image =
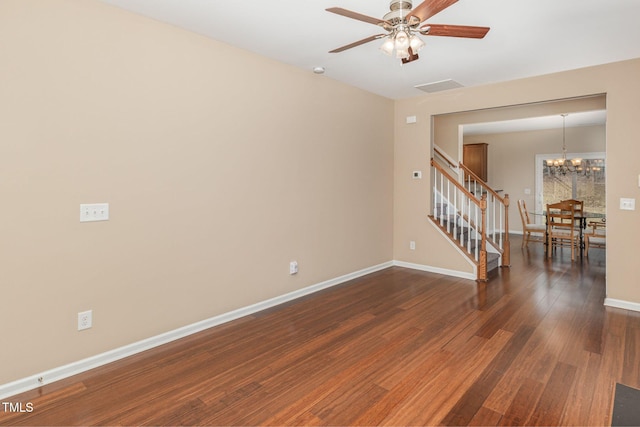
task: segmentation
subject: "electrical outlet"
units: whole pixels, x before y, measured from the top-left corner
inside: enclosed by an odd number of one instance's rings
[[[414,250],[416,249],[416,245],[415,241],[411,241],[410,240],[409,245],[410,250]]]
[[[88,329],[92,327],[92,310],[87,310],[89,311],[79,312],[78,315],[78,331]]]
[[[298,265],[297,261],[291,261],[290,264],[289,274],[292,275],[297,274],[298,272]]]

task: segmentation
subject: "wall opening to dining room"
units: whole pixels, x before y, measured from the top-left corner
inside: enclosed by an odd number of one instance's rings
[[[606,191],[606,95],[602,94],[529,105],[523,105],[452,114],[447,117],[438,117],[434,120],[437,145],[443,145],[444,129],[438,129],[438,125],[456,125],[460,150],[466,144],[484,143],[488,145],[487,165],[488,177],[487,181],[492,188],[501,190],[513,200],[509,215],[518,218],[515,201],[523,199],[531,211],[542,212],[547,203],[556,201],[555,192],[563,199],[572,198],[582,199],[590,211],[604,215],[606,211],[605,197]],[[581,158],[580,168],[589,166],[589,174],[583,171],[575,176],[569,173],[557,179],[548,176],[553,168],[546,168],[548,178],[547,190],[553,193],[544,198],[543,179],[545,168],[544,162],[561,158],[563,154],[563,143],[565,141],[569,163],[573,159]],[[521,224],[517,221],[510,221],[510,231],[521,233]],[[563,142],[563,130],[562,113],[567,113],[566,140]],[[579,182],[573,186],[574,178]]]
[[[454,160],[463,160],[463,145],[483,143],[487,145],[487,182],[491,188],[509,196],[511,203],[509,209],[509,231],[518,234],[522,232],[522,224],[518,220],[517,201],[521,199],[525,201],[529,211],[542,212],[546,206],[542,194],[543,183],[538,185],[538,168],[543,169],[543,160],[557,159],[565,150],[570,159],[580,156],[583,167],[589,166],[591,171],[588,177],[591,181],[591,185],[573,185],[573,176],[568,176],[569,181],[567,198],[583,198],[587,212],[597,212],[598,218],[606,216],[605,196],[606,192],[606,120],[607,94],[595,94],[580,97],[552,100],[541,102],[458,112],[433,116],[433,144]],[[568,115],[565,141],[563,133],[562,115]],[[593,169],[600,160],[602,164],[594,179]],[[587,176],[580,177],[576,176],[576,180],[585,180]],[[535,221],[544,222],[543,215]],[[546,196],[549,201],[553,196]],[[593,194],[596,187],[597,196]],[[581,123],[573,123],[579,119]]]

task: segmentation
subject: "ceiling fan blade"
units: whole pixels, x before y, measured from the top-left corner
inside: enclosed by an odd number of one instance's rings
[[[415,17],[419,19],[419,22],[423,22],[441,11],[457,2],[459,0],[425,0],[419,5],[414,8],[409,14],[406,19],[408,20],[412,17]]]
[[[355,12],[342,8],[336,7],[332,7],[325,10],[339,15],[358,20],[376,25],[381,25],[381,26],[385,24],[390,25],[387,21],[372,17]]]
[[[337,53],[369,42],[387,36],[386,34],[379,34],[377,35],[371,36],[361,40],[352,43],[335,49],[330,51],[329,53]]]
[[[472,38],[484,38],[490,29],[490,27],[469,26],[453,25],[427,24],[419,29],[421,32],[428,29],[426,35],[433,36],[459,37]]]

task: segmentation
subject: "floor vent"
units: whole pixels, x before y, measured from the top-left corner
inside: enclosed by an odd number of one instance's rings
[[[442,91],[458,88],[464,87],[463,85],[451,79],[444,80],[430,83],[428,83],[415,86],[415,88],[428,93],[432,93]]]

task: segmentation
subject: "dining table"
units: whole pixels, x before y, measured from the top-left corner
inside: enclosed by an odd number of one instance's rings
[[[579,253],[581,258],[583,257],[585,245],[584,240],[584,230],[586,229],[588,220],[599,220],[605,223],[606,219],[606,215],[603,213],[585,211],[581,212],[575,212],[574,217],[577,225],[579,225]],[[548,228],[547,217],[547,211],[533,211],[528,213],[536,217],[544,217],[544,223]],[[546,237],[547,233],[545,230],[545,240],[544,244],[545,248],[545,253],[549,250]]]

